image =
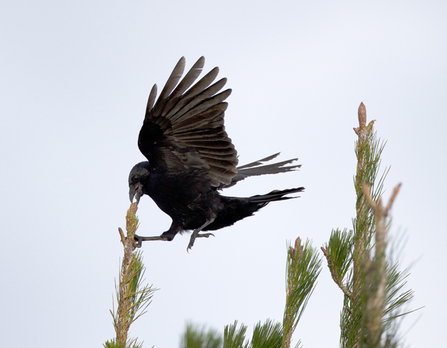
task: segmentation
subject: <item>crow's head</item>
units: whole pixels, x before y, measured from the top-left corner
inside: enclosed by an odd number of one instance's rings
[[[135,196],[138,204],[141,197],[144,193],[143,189],[144,191],[143,185],[146,184],[148,178],[150,174],[149,169],[149,162],[140,162],[134,166],[130,172],[128,181],[129,183],[129,198],[132,204]]]

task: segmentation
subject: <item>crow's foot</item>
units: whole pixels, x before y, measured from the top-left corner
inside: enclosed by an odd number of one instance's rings
[[[201,233],[194,231],[192,235],[191,236],[190,241],[188,245],[187,250],[188,251],[191,249],[194,244],[196,238],[207,238],[211,236],[215,237],[213,233]]]
[[[188,245],[187,249],[188,253],[189,251],[192,247],[196,238],[203,237],[207,238],[210,236],[214,236],[214,234],[210,233],[204,233],[200,234],[201,231],[215,220],[216,216],[214,213],[203,225],[198,228],[194,230],[191,236],[190,242]]]

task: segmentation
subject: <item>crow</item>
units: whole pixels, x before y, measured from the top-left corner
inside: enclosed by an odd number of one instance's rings
[[[141,247],[142,242],[152,240],[172,241],[177,234],[187,230],[193,230],[187,250],[191,249],[196,238],[215,236],[201,231],[214,231],[233,224],[237,221],[249,216],[270,202],[291,199],[287,195],[303,191],[303,187],[273,191],[269,193],[245,198],[221,196],[219,190],[230,187],[249,176],[287,172],[301,165],[288,165],[296,159],[266,165],[264,163],[277,157],[279,153],[273,155],[237,168],[238,160],[236,150],[225,130],[224,123],[224,114],[228,104],[224,100],[231,94],[231,88],[220,92],[228,79],[223,78],[214,83],[220,69],[216,67],[194,84],[203,69],[205,58],[201,57],[180,82],[185,66],[185,58],[181,57],[156,101],[157,88],[155,84],[149,95],[144,121],[138,137],[138,147],[148,161],[135,164],[129,175],[129,198],[132,203],[135,197],[138,204],[142,195],[149,195],[163,212],[173,218],[170,228],[159,236],[151,237],[135,236],[136,246]]]

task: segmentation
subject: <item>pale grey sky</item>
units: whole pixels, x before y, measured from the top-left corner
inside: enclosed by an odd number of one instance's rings
[[[0,109],[2,242],[0,246],[0,330],[4,347],[97,347],[114,336],[110,311],[121,251],[117,226],[123,227],[128,203],[127,175],[132,166],[143,159],[136,144],[151,84],[163,85],[179,57],[186,56],[188,69],[202,54],[206,57],[205,72],[218,65],[233,90],[226,115],[227,130],[240,155],[241,165],[282,150],[282,159],[297,157],[303,166],[299,172],[247,180],[230,190],[229,194],[244,196],[297,186],[307,187],[298,200],[274,203],[232,227],[216,232],[216,237],[197,241],[191,253],[185,253],[189,236],[177,236],[172,243],[148,243],[143,246],[147,281],[159,289],[147,314],[138,321],[130,334],[145,341],[145,347],[176,347],[188,320],[221,330],[236,319],[252,328],[259,320],[281,320],[284,303],[286,240],[311,238],[315,247],[323,246],[333,228],[350,228],[355,206],[352,178],[355,170],[354,146],[358,104],[363,101],[380,137],[387,141],[382,166],[393,166],[385,184],[386,200],[395,184],[404,184],[393,209],[393,235],[406,232],[402,266],[412,266],[408,284],[416,293],[410,308],[427,307],[404,320],[401,331],[409,347],[439,347],[444,340],[440,328],[446,326],[444,251],[446,243],[447,145],[447,3],[443,1],[125,1],[4,1],[0,7]],[[338,347],[342,296],[325,268],[294,337],[301,339],[305,347]],[[156,235],[168,229],[171,221],[145,196],[139,207],[140,235]]]

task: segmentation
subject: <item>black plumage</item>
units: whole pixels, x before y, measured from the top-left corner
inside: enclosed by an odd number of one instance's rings
[[[135,165],[129,175],[129,196],[131,203],[135,197],[138,203],[143,194],[149,195],[161,209],[172,218],[172,224],[169,230],[156,237],[144,237],[136,236],[137,245],[141,246],[142,241],[155,240],[171,241],[177,233],[193,229],[188,249],[192,247],[196,237],[208,237],[213,234],[200,232],[216,230],[233,224],[237,221],[249,216],[270,202],[289,199],[286,195],[303,191],[302,187],[278,191],[246,198],[228,197],[220,195],[218,190],[229,187],[250,176],[281,173],[300,167],[300,165],[288,165],[296,159],[264,165],[279,154],[273,155],[252,163],[238,167],[237,153],[224,128],[224,113],[227,107],[225,100],[231,93],[230,88],[220,92],[226,83],[225,77],[215,82],[218,72],[217,66],[194,84],[204,65],[204,56],[199,59],[180,82],[186,64],[183,56],[175,67],[156,102],[157,88],[155,84],[150,93],[143,125],[140,131],[138,142],[139,149],[148,160]]]

